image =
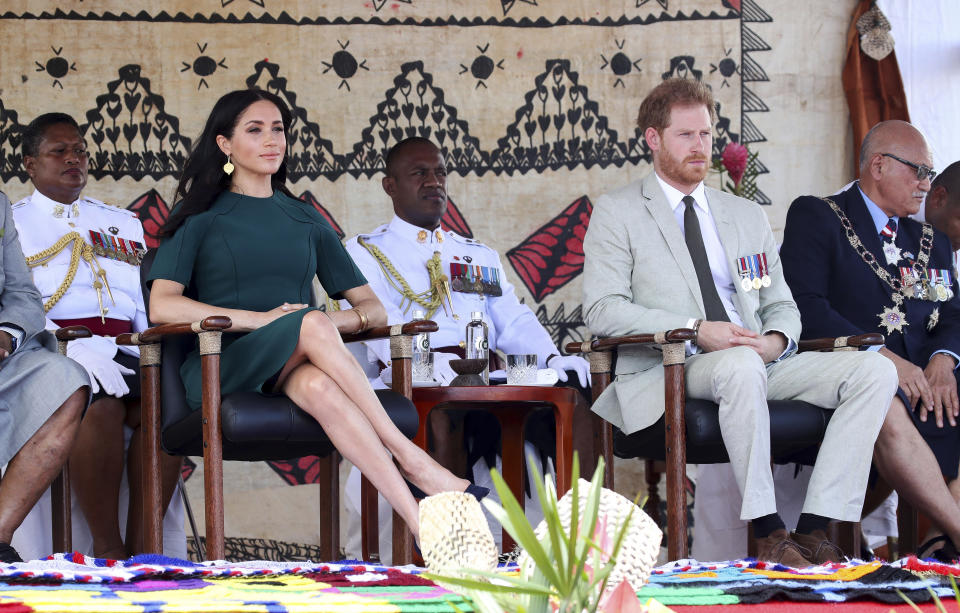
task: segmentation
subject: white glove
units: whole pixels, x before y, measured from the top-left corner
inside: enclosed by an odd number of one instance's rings
[[[578,356],[555,356],[547,362],[547,366],[557,371],[558,377],[561,382],[565,382],[569,379],[565,371],[575,371],[578,376],[580,385],[585,388],[590,386],[589,363],[584,359]]]
[[[123,375],[131,375],[136,372],[123,366],[112,359],[116,352],[116,346],[113,338],[96,336],[86,339],[78,339],[67,344],[67,356],[76,361],[87,370],[90,380],[92,393],[98,393],[101,387],[106,393],[119,398],[129,393],[129,388],[123,379]]]
[[[434,352],[434,379],[442,386],[448,386],[457,375],[450,366],[449,361],[459,359],[456,354],[440,352]]]

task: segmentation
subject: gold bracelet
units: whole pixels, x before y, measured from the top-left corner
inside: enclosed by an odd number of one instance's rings
[[[358,307],[354,307],[352,310],[356,312],[356,313],[360,319],[360,326],[357,332],[362,332],[366,330],[368,323],[368,319],[364,312],[360,309]]]

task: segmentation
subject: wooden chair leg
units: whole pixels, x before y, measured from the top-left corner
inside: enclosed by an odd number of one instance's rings
[[[918,514],[917,510],[901,496],[898,503],[898,543],[897,550],[900,557],[916,552],[919,545]]]
[[[60,473],[54,480],[51,485],[52,521],[52,545],[56,552],[72,553],[72,533],[71,496],[69,476],[69,463],[64,463]]]
[[[686,459],[684,410],[685,398],[683,362],[668,364],[666,345],[664,345],[665,399],[665,426],[667,470],[668,544],[668,557],[671,561],[688,557],[687,544],[687,514],[685,482]]]
[[[329,454],[319,458],[318,466],[319,472],[320,522],[322,538],[320,546],[320,555],[323,561],[327,562],[339,559],[340,547],[339,456],[338,452],[334,451]]]
[[[143,545],[145,553],[161,554],[163,550],[162,523],[164,511],[162,504],[160,458],[161,448],[160,442],[161,432],[159,372],[160,345],[145,345],[141,347],[141,426],[142,448],[141,471],[141,487],[143,511]]]
[[[601,453],[605,463],[604,474],[604,487],[613,490],[615,486],[614,476],[615,472],[613,448],[613,428],[611,424],[601,418],[602,423],[601,427],[600,446]]]
[[[500,423],[501,431],[502,476],[523,509],[525,504],[524,487],[526,473],[524,453],[524,424],[527,415],[526,411],[517,410],[513,411],[499,411],[495,413]],[[515,543],[507,532],[503,530],[502,539],[502,552],[508,552],[514,549]]]
[[[412,534],[399,514],[393,510],[392,517],[392,565],[404,565],[414,563],[414,540]]]
[[[224,559],[225,555],[224,539],[222,441],[220,418],[220,403],[219,368],[220,364],[219,343],[217,343],[217,353],[209,353],[201,356],[203,440],[204,452],[204,471],[206,542],[207,560],[211,561]],[[203,347],[203,335],[211,332],[201,332],[201,347]]]
[[[379,547],[379,506],[378,493],[366,476],[361,475],[361,550],[364,561],[373,561],[378,562],[380,558]]]
[[[835,521],[831,521],[829,528],[829,538],[836,543],[847,557],[853,559],[859,559],[862,546],[861,539],[862,532],[860,522]]]
[[[647,498],[643,508],[646,513],[650,516],[657,525],[661,525],[660,506],[659,485],[661,478],[661,471],[658,466],[659,463],[653,460],[644,460],[644,475],[647,488]]]
[[[576,402],[563,405],[557,405],[554,410],[556,439],[555,443],[556,455],[556,489],[558,497],[562,497],[571,486],[571,478],[573,455],[573,421]],[[589,479],[590,473],[585,475]]]

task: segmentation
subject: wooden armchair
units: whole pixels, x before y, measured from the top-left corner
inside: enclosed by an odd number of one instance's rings
[[[689,458],[692,463],[719,463],[728,461],[719,430],[716,403],[702,400],[686,399],[684,382],[685,342],[695,340],[695,333],[689,329],[677,329],[657,333],[604,338],[565,345],[568,353],[586,353],[590,361],[594,401],[612,381],[617,348],[629,345],[658,345],[663,353],[665,395],[665,413],[661,420],[649,428],[628,436],[604,422],[600,436],[602,453],[606,463],[605,486],[613,488],[613,456],[666,461],[668,557],[672,560],[687,558],[687,525],[685,479],[685,466]],[[803,402],[795,401],[771,401],[771,450],[774,461],[812,461],[832,412]],[[884,344],[881,334],[865,334],[860,336],[800,341],[799,351],[857,350],[862,347]],[[859,528],[843,545],[848,552],[859,552]],[[652,480],[648,477],[648,483],[655,487],[658,479]]]
[[[321,521],[328,533],[322,544],[323,557],[332,561],[339,553],[339,501],[338,454],[317,422],[283,396],[267,398],[255,393],[236,393],[220,397],[220,334],[232,325],[228,317],[213,316],[197,322],[166,324],[142,332],[118,336],[118,344],[139,345],[141,354],[143,458],[144,540],[146,552],[159,552],[162,544],[162,515],[159,470],[160,441],[168,452],[179,455],[203,455],[207,559],[222,559],[224,555],[222,464],[224,459],[251,460],[286,459],[315,454],[321,456]],[[438,330],[433,321],[416,322],[372,329],[361,334],[343,335],[344,342],[390,337],[393,356],[394,389],[376,392],[391,418],[408,437],[413,438],[417,429],[416,413],[409,399],[412,389],[411,362],[413,335]],[[178,370],[183,358],[195,345],[195,336],[199,337],[203,387],[201,411],[191,411],[186,405]],[[407,563],[412,560],[412,536],[395,513],[393,546],[395,563]]]

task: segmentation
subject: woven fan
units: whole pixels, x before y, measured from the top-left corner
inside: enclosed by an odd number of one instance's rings
[[[606,520],[606,532],[611,543],[615,540],[617,532],[623,525],[629,513],[633,510],[628,530],[622,542],[614,569],[609,577],[607,586],[616,587],[623,579],[627,579],[633,588],[637,589],[646,583],[655,564],[660,550],[662,532],[651,518],[631,501],[611,490],[604,488],[601,492],[597,518],[601,521]],[[570,523],[572,490],[566,493],[558,502],[558,511],[564,530],[569,531]],[[586,492],[590,490],[590,483],[580,478],[578,482],[580,513],[581,518],[587,502]],[[523,551],[518,562],[524,576],[531,576],[534,565],[532,559]],[[542,520],[536,530],[537,537],[542,540],[547,532],[546,524]],[[584,529],[592,536],[593,529]]]
[[[495,570],[498,562],[497,548],[480,505],[473,495],[462,492],[445,492],[422,499],[419,504],[420,542],[423,557],[428,569],[436,573],[457,574],[464,568],[489,571]]]

